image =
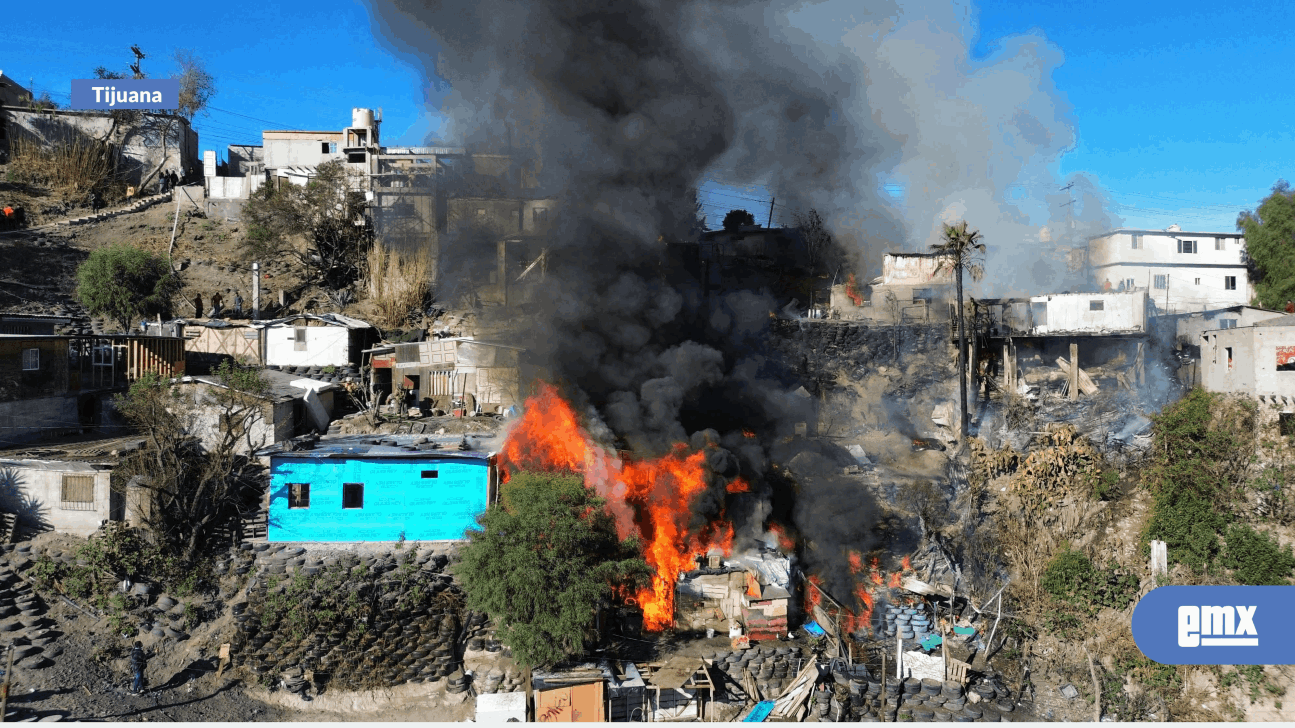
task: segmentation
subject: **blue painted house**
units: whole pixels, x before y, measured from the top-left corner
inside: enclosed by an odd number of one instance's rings
[[[272,449],[264,452],[270,459],[267,537],[270,542],[358,542],[381,541],[447,541],[464,539],[464,530],[475,525],[475,519],[495,498],[498,481],[495,456],[487,451],[460,450],[451,443],[395,444],[394,439],[328,438],[305,450]]]

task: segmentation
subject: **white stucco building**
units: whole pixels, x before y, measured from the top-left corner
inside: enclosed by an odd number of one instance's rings
[[[1088,240],[1088,262],[1095,284],[1105,289],[1146,289],[1152,303],[1159,312],[1177,313],[1208,310],[1248,304],[1254,295],[1244,260],[1245,238],[1236,232],[1187,232],[1173,226],[1165,230],[1119,229]]]

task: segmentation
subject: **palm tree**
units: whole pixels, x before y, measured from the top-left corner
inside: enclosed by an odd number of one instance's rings
[[[963,310],[963,275],[964,269],[975,282],[984,276],[984,267],[979,257],[985,253],[987,247],[982,243],[979,231],[968,229],[968,223],[964,220],[955,225],[943,224],[943,242],[932,245],[932,249],[941,257],[937,273],[950,269],[956,274],[957,312],[959,337],[958,366],[960,384],[961,432],[964,439],[968,436],[970,422],[967,397],[966,326]]]

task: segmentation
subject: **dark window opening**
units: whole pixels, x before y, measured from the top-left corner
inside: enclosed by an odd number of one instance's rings
[[[1224,280],[1225,284],[1225,290],[1236,290],[1237,286],[1236,281],[1236,276],[1225,276]]]
[[[347,159],[348,163],[365,163],[367,158],[366,153],[361,152],[357,153],[351,153],[347,155]]]
[[[537,225],[547,223],[548,221],[548,211],[546,208],[538,207],[533,209],[533,223]]]
[[[1233,368],[1233,351],[1232,347],[1225,347],[1225,351],[1227,363],[1227,368],[1230,372]]]
[[[1090,300],[1090,311],[1104,311],[1104,301],[1100,300]]]
[[[288,485],[288,508],[295,509],[299,508],[304,509],[309,507],[310,485],[307,483],[292,483]]]
[[[321,154],[330,154],[330,144],[327,142],[321,142]]]
[[[343,509],[363,509],[364,483],[343,483]]]
[[[1197,253],[1197,241],[1193,240],[1178,240],[1178,252],[1181,254],[1193,254]]]
[[[432,478],[438,478],[438,470],[423,470],[421,473],[421,477],[425,479]]]

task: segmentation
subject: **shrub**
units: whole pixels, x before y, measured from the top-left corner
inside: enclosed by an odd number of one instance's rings
[[[1242,584],[1251,585],[1286,585],[1295,565],[1295,557],[1289,544],[1283,550],[1274,538],[1243,524],[1234,524],[1227,529],[1226,547],[1221,564],[1233,571],[1233,577]]]
[[[1237,488],[1252,453],[1255,408],[1252,403],[1229,404],[1216,395],[1196,389],[1154,418],[1155,459],[1148,473],[1148,483],[1155,498],[1145,538],[1163,540],[1167,545],[1170,559],[1199,571],[1213,564],[1221,550],[1220,536],[1229,523],[1232,504],[1238,494]]]
[[[1105,569],[1098,569],[1084,553],[1066,547],[1056,554],[1044,571],[1040,585],[1053,598],[1067,605],[1092,613],[1104,607],[1123,609],[1136,597],[1138,589],[1137,578],[1129,574],[1122,574],[1113,563]]]

